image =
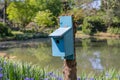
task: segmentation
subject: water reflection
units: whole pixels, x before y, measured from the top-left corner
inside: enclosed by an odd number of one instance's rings
[[[78,39],[76,43],[76,50],[77,66],[78,74],[79,74],[84,71],[87,73],[91,72],[92,71],[100,71],[104,69],[107,69],[111,68],[120,69],[120,63],[119,65],[120,55],[120,40],[118,39],[107,39],[109,40],[103,39]],[[19,60],[25,62],[29,62],[33,64],[37,64],[44,68],[45,67],[49,67],[49,69],[57,70],[59,69],[61,70],[58,70],[62,72],[63,64],[63,60],[60,59],[62,58],[57,57],[53,57],[51,51],[51,44],[49,39],[36,39],[38,40],[21,41],[14,41],[0,42],[0,52],[4,52],[10,55],[11,56],[16,56],[16,59],[14,60]],[[3,49],[4,47],[5,49],[5,50]],[[7,49],[6,47],[7,45]]]
[[[103,70],[103,65],[102,67],[100,56],[100,52],[95,52],[93,53],[94,57],[89,59],[90,63],[91,62],[93,69],[99,70]]]
[[[50,40],[47,38],[42,38],[40,39],[34,39],[22,41],[6,41],[0,42],[0,50],[14,48],[35,48],[39,46],[39,44],[43,44],[43,46],[47,44],[48,43],[50,43]]]

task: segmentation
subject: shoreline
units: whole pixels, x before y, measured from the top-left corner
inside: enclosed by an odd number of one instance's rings
[[[80,32],[77,32],[75,36],[77,36],[75,38],[79,39],[77,38],[83,39],[88,38],[92,38],[105,39],[120,39],[120,35],[118,34],[102,33],[104,32],[97,33],[93,35],[87,35]],[[25,41],[37,39],[46,39],[50,37],[47,36],[42,36],[38,37],[34,38],[34,37],[29,38],[25,39],[27,38],[22,39],[18,39],[10,37],[0,38],[0,42],[11,41]]]
[[[120,35],[116,34],[104,33],[103,32],[97,33],[93,35],[87,35],[80,32],[77,32],[76,37],[77,38],[83,38],[81,39],[88,38],[92,38],[105,39],[120,39]]]

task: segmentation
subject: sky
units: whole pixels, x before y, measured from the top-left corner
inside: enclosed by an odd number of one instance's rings
[[[81,6],[83,9],[88,8],[93,8],[100,9],[101,4],[101,0],[92,0],[94,1],[88,4],[84,4]]]
[[[100,9],[101,4],[101,0],[94,0],[91,4],[92,8]]]

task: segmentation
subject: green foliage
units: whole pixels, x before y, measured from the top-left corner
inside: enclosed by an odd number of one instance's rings
[[[78,22],[79,20],[79,22],[82,21],[83,21],[84,15],[83,11],[84,10],[75,8],[71,10],[67,13],[70,15],[74,15],[74,21]]]
[[[63,12],[63,6],[61,2],[61,0],[16,0],[11,1],[9,0],[10,2],[9,6],[7,8],[7,12],[9,20],[12,21],[13,24],[18,24],[18,26],[23,27],[25,28],[28,24],[29,23],[33,21],[38,25],[36,29],[37,32],[39,28],[39,31],[41,31],[47,26],[52,26],[56,23],[57,24],[56,20],[57,18],[61,13],[61,12],[64,14],[67,14]],[[120,5],[119,0],[102,0],[102,5],[101,10],[89,9],[89,8],[85,10],[86,9],[81,9],[81,7],[80,6],[84,4],[88,4],[92,2],[92,0],[68,0],[68,2],[70,9],[67,13],[69,15],[74,15],[74,21],[78,24],[76,25],[81,25],[83,22],[82,31],[87,34],[92,34],[98,32],[105,32],[107,28],[112,26],[113,27],[120,26],[120,15],[119,17],[120,11],[119,9]],[[108,31],[109,33],[111,29],[109,29]],[[36,26],[31,26],[34,27]],[[35,31],[34,29],[33,31]],[[113,32],[115,32],[114,30]],[[63,1],[65,0],[62,0]]]
[[[105,10],[103,11],[107,12],[111,10],[112,11],[114,16],[116,16],[120,18],[120,14],[119,16],[120,12],[120,4],[119,0],[102,0],[102,8],[101,6],[102,10]],[[109,17],[111,17],[110,15]]]
[[[91,34],[91,31],[93,26],[89,23],[87,18],[85,18],[83,22],[83,24],[82,29],[83,33],[87,34]]]
[[[104,13],[100,12],[99,12],[97,13],[96,14],[96,15],[89,16],[84,18],[83,25],[83,27],[82,28],[84,33],[88,32],[88,34],[92,34],[98,32],[106,32],[106,28],[105,21],[103,18]],[[86,30],[85,31],[85,29],[86,29]]]
[[[102,15],[100,14],[96,14],[98,15],[94,15],[90,17],[89,18],[89,23],[93,26],[92,31],[93,33],[100,32],[105,32],[106,31],[105,22],[104,24],[104,19],[102,19]]]
[[[45,70],[36,65],[32,65],[27,63],[16,62],[11,60],[6,60],[2,58],[0,58],[0,80],[6,80],[10,79],[11,80],[48,80],[46,79],[53,80],[58,80],[56,79],[60,78],[63,79],[61,77],[52,72],[47,73]],[[54,75],[57,77],[52,76]]]
[[[112,20],[116,17],[120,19],[120,14],[119,16],[120,12],[120,5],[119,0],[102,0],[102,8],[101,8],[105,13],[105,15],[103,15],[103,18],[107,27],[111,27],[111,25],[114,21]]]
[[[7,12],[9,20],[11,20],[15,25],[15,23],[19,23],[22,27],[25,27],[27,24],[28,23],[30,22],[34,15],[34,11],[32,9],[34,8],[30,8],[33,6],[31,6],[27,3],[23,2],[11,2],[11,3],[7,8]]]
[[[115,17],[112,9],[108,10],[107,10],[105,14],[103,16],[104,23],[105,23],[107,27],[110,27],[113,22],[113,18]]]
[[[61,0],[44,0],[44,1],[46,8],[46,9],[50,10],[53,14],[54,16],[58,16],[61,12],[62,8]]]
[[[9,20],[11,20],[14,24],[18,23],[19,24],[23,27],[24,27],[29,23],[35,18],[36,18],[36,15],[37,17],[39,13],[43,11],[43,12],[47,12],[45,11],[48,10],[55,16],[58,16],[60,13],[62,8],[60,0],[55,1],[57,0],[25,0],[23,1],[15,1],[11,2],[9,6],[7,8],[7,12]]]
[[[55,72],[50,72],[48,73],[43,69],[36,65],[33,65],[26,63],[17,62],[9,60],[6,60],[2,58],[0,58],[0,76],[1,74],[0,79],[3,80],[9,80],[7,79],[14,80],[63,80],[63,77],[61,77],[55,74]],[[81,76],[76,79],[81,80],[119,80],[119,78],[120,72],[114,69],[108,69],[110,70],[105,70],[100,73],[98,74],[100,75],[95,75],[97,74],[90,72],[92,73],[87,74],[84,72],[81,73],[83,74],[79,75]]]
[[[34,21],[36,24],[37,22],[37,25],[41,27],[52,26],[54,24],[53,17],[52,13],[50,11],[46,10],[47,11],[39,11],[36,15]]]
[[[24,80],[27,76],[29,78],[33,78],[37,80],[41,79],[39,78],[44,78],[44,74],[46,74],[43,72],[45,71],[36,66],[32,66],[31,68],[31,65],[26,63],[27,64],[24,63],[16,62],[5,60],[1,58],[0,59],[0,64],[1,64],[0,66],[2,69],[1,73],[4,75],[1,77],[3,80],[9,79],[12,80]]]
[[[11,36],[12,34],[11,33],[11,29],[9,28],[5,25],[1,23],[0,24],[0,37]]]
[[[109,33],[116,34],[120,34],[120,28],[118,27],[111,27],[107,29],[108,34]]]
[[[19,17],[18,9],[14,7],[16,6],[15,3],[12,3],[8,6],[7,11],[7,12],[9,20],[12,20],[14,22],[18,22],[19,24],[20,20],[18,19]]]

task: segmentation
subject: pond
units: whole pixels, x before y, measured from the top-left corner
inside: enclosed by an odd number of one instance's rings
[[[92,38],[90,39],[76,39],[76,44],[75,42],[76,48],[77,68],[78,72],[77,70],[78,75],[82,73],[80,72],[84,72],[88,73],[93,72],[97,73],[101,71],[113,68],[118,69],[120,69],[120,63],[119,65],[120,57],[120,40],[118,39],[100,39]],[[0,42],[0,56],[4,53],[8,56],[14,60],[26,62],[28,62],[32,64],[36,64],[40,66],[49,70],[57,71],[58,70],[62,72],[63,64],[63,60],[59,57],[53,57],[51,52],[51,44],[50,39],[46,38],[42,39],[35,39],[24,41],[8,41]]]

